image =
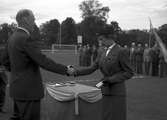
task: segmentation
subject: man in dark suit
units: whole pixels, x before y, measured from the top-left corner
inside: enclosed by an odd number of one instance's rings
[[[159,52],[160,52],[157,46],[158,45],[155,45],[151,48],[150,53],[152,61],[151,65],[152,63],[152,67],[150,68],[152,68],[151,75],[154,76],[158,76],[159,66],[158,68],[159,64]]]
[[[92,61],[93,63],[96,59],[98,54],[97,46],[95,45],[93,45],[92,50]]]
[[[108,48],[102,54],[98,56],[96,60],[92,66],[86,68],[76,69],[75,75],[77,76],[90,74],[94,72],[95,70],[100,69],[103,75],[103,78],[102,78],[100,83],[96,84],[101,88],[103,96],[103,111],[102,116],[103,116],[102,120],[126,120],[126,96],[125,81],[129,79],[133,76],[133,72],[131,67],[130,66],[129,58],[127,52],[117,44],[114,41],[115,37],[110,33],[110,30],[106,29],[104,29],[101,34],[100,33],[102,39],[101,40],[102,44]]]
[[[145,46],[143,54],[144,70],[145,75],[150,75],[151,61],[150,49],[148,45],[149,44],[145,44]]]
[[[2,64],[2,58],[5,48],[0,48],[0,113],[5,113],[4,109],[3,109],[5,102],[6,91],[7,79],[7,75],[6,75],[4,66]]]
[[[140,45],[142,44],[138,44],[137,46],[136,53],[136,72],[138,75],[142,75],[143,73],[143,54],[144,50],[142,46]]]
[[[130,63],[132,67],[135,72],[137,71],[137,67],[136,64],[137,66],[136,61],[136,52],[137,48],[135,43],[133,41],[130,48]]]
[[[91,62],[92,50],[89,45],[88,43],[86,46],[85,56],[86,54],[86,66],[90,66],[91,64]]]
[[[11,36],[8,41],[8,50],[9,62],[5,61],[4,66],[5,64],[7,68],[9,68],[11,76],[10,78],[9,85],[10,96],[13,100],[14,106],[14,116],[10,118],[12,119],[10,120],[40,120],[40,101],[44,96],[44,87],[42,81],[40,70],[40,67],[49,71],[64,75],[65,75],[71,72],[70,71],[69,67],[61,64],[59,64],[48,58],[40,52],[40,50],[38,44],[38,40],[32,38],[37,38],[32,36],[32,34],[34,31],[35,22],[35,18],[32,11],[27,9],[23,9],[18,12],[16,16],[16,20],[18,24],[18,26],[16,30]]]

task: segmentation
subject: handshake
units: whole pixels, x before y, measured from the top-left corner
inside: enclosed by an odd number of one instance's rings
[[[77,74],[77,72],[76,67],[75,69],[72,65],[68,65],[67,68],[67,76],[76,76]]]

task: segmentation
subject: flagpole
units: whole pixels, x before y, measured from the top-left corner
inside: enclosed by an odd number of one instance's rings
[[[161,39],[153,28],[153,26],[150,18],[150,26],[151,30],[155,36],[155,38],[156,40],[159,45],[160,49],[163,54],[165,62],[167,62],[167,50],[164,44]]]
[[[149,34],[149,48],[151,48],[151,34],[152,36],[151,27],[151,20],[149,16],[150,27]]]
[[[149,32],[149,48],[151,48],[151,32]]]

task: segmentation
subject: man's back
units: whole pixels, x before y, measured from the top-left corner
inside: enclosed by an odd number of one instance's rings
[[[11,72],[10,89],[10,93],[11,97],[13,97],[17,99],[38,99],[42,97],[43,97],[43,87],[40,73],[38,64],[33,61],[31,57],[30,58],[26,51],[27,40],[30,39],[28,35],[23,31],[19,30],[17,30],[11,37],[9,40],[8,46],[8,50],[10,58]]]
[[[8,51],[10,62],[11,71],[10,90],[10,95],[16,99],[39,99],[43,97],[44,93],[42,81],[39,67],[41,67],[52,72],[58,73],[64,75],[66,75],[67,68],[65,65],[59,64],[48,58],[43,54],[41,53],[39,48],[38,41],[33,39],[32,38],[31,36],[21,29],[17,29],[13,34],[9,40],[8,47]]]

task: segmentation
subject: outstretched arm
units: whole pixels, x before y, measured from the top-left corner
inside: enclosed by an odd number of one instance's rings
[[[27,40],[24,46],[25,50],[26,53],[30,56],[33,61],[35,61],[38,65],[44,69],[45,69],[52,72],[59,73],[59,74],[66,75],[68,70],[67,66],[57,63],[49,58],[47,57],[45,56],[47,55],[42,54],[39,48],[38,43],[37,41],[29,40],[27,38]]]
[[[89,67],[80,68],[79,70],[79,68],[77,69],[76,70],[75,76],[79,76],[91,74],[92,73],[98,69],[98,60],[97,60],[93,63],[94,64]]]

